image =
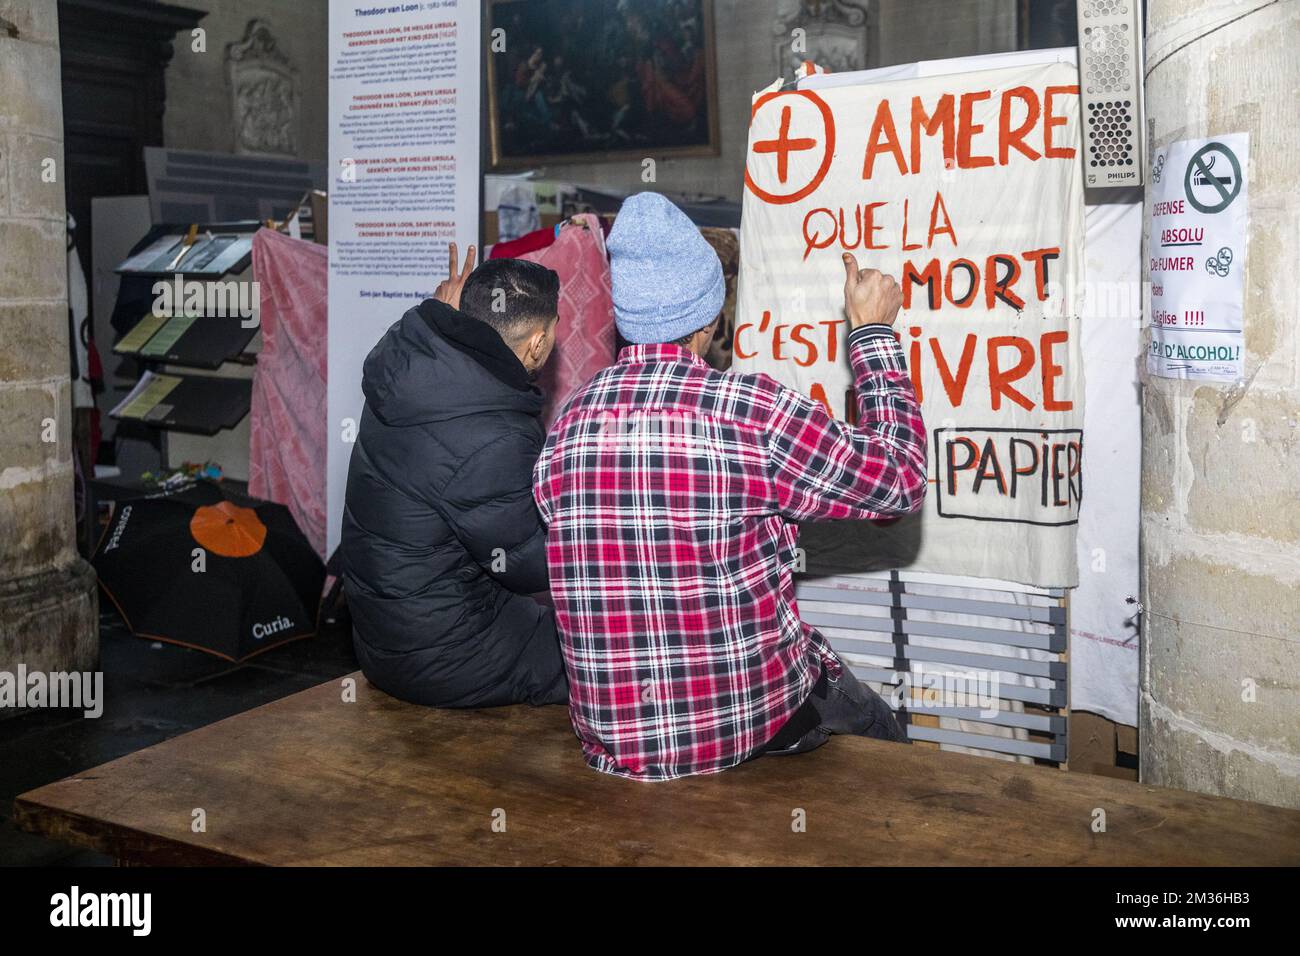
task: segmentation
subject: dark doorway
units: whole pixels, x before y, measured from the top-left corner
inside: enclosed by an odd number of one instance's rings
[[[77,222],[76,243],[87,274],[91,268],[91,197],[146,193],[143,146],[163,146],[162,123],[165,106],[164,71],[173,54],[172,41],[179,31],[187,43],[190,30],[207,14],[203,11],[140,0],[58,0],[64,120],[64,174],[67,208]]]

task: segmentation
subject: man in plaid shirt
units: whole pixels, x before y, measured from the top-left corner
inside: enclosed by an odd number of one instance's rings
[[[702,361],[724,298],[723,278],[717,256],[684,214],[661,196],[643,192],[626,200],[608,240],[618,329],[632,345],[576,394],[552,429],[534,470],[534,494],[548,530],[547,555],[561,645],[570,684],[570,714],[587,762],[596,770],[647,781],[721,771],[762,753],[795,753],[816,748],[835,732],[902,740],[902,734],[883,699],[857,681],[815,629],[799,621],[791,572],[799,520],[870,518],[916,512],[927,488],[925,430],[892,324],[902,301],[896,282],[846,256],[845,310],[859,410],[857,427],[832,419],[822,405],[762,374],[720,374]]]

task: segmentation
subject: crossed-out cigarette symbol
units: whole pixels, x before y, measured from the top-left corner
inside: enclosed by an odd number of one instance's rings
[[[1230,271],[1230,267],[1233,260],[1233,254],[1231,249],[1227,247],[1222,247],[1215,256],[1206,259],[1206,270],[1211,274],[1221,277],[1227,277]]]

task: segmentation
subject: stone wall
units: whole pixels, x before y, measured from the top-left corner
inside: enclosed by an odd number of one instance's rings
[[[1300,35],[1300,3],[1263,0],[1150,0],[1147,59],[1147,109],[1155,148],[1182,139],[1245,131],[1250,135],[1249,191],[1250,221],[1245,282],[1245,382],[1239,386],[1195,384],[1151,377],[1144,387],[1142,514],[1144,636],[1140,730],[1142,779],[1160,784],[1300,808],[1300,404],[1300,357],[1297,346],[1296,262],[1300,257],[1300,202],[1300,129],[1295,120],[1295,94],[1300,82],[1294,39]]]
[[[62,114],[56,6],[45,0],[0,0],[0,15],[18,30],[15,38],[0,30],[0,189],[0,415],[0,670],[12,672],[22,663],[30,670],[84,670],[97,656],[97,596],[93,573],[75,551],[69,364]]]
[[[167,109],[164,121],[164,145],[177,148],[230,152],[234,150],[235,136],[225,59],[227,45],[242,40],[250,20],[264,21],[297,73],[301,92],[297,158],[323,160],[327,151],[328,0],[192,0],[185,5],[209,11],[200,24],[205,31],[205,52],[195,52],[188,36],[177,35],[174,57],[167,71]],[[798,0],[714,0],[719,116],[720,156],[659,160],[659,189],[677,192],[702,192],[740,200],[751,94],[778,76],[776,25],[786,23],[798,8]],[[869,10],[867,65],[874,66],[1015,49],[1018,0],[853,0]],[[639,161],[553,165],[546,175],[586,184],[632,191],[641,187]]]
[[[296,73],[299,93],[296,158],[325,161],[327,153],[328,111],[328,0],[185,0],[183,6],[209,11],[199,25],[205,31],[203,52],[195,51],[191,37],[178,33],[174,46],[175,53],[166,73],[166,112],[164,118],[164,145],[171,148],[224,152],[236,152],[236,133],[226,59],[228,45],[243,42],[250,22],[258,19],[266,25],[278,48]]]

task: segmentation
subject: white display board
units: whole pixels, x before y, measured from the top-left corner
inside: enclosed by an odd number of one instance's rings
[[[1142,297],[1141,292],[1143,203],[1131,202],[1088,206],[1085,225],[1085,282],[1087,293],[1083,310],[1082,346],[1086,368],[1085,430],[1089,437],[1083,476],[1086,492],[1078,529],[1079,586],[1069,593],[1071,708],[1098,713],[1125,725],[1137,725],[1139,642],[1138,622],[1141,443],[1141,404],[1138,377],[1141,349]]]
[[[330,553],[339,542],[348,463],[364,403],[361,388],[362,364],[371,347],[406,310],[428,297],[446,273],[448,243],[456,241],[462,250],[478,240],[480,155],[480,5],[470,0],[427,0],[372,5],[351,0],[331,0],[329,24],[329,316],[327,510]]]

